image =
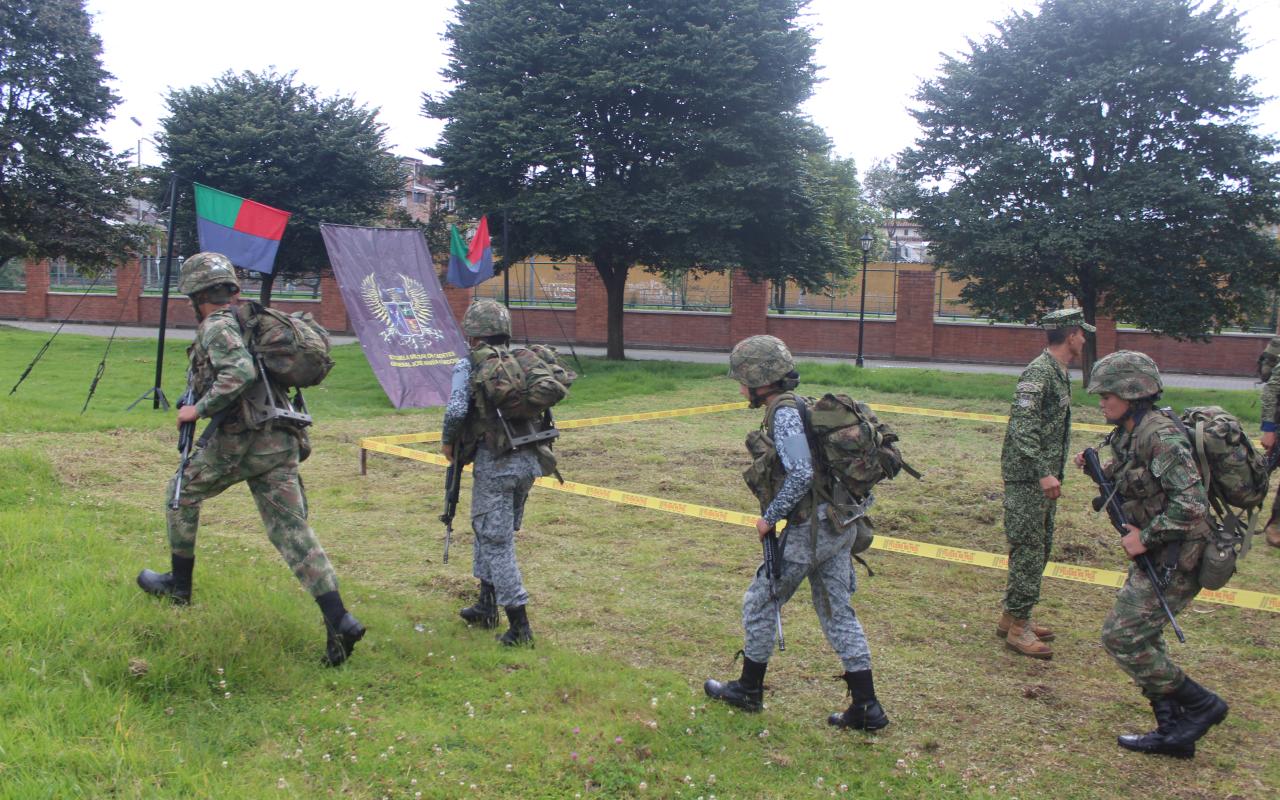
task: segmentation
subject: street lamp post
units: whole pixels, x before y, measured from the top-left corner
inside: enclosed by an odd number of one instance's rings
[[[858,347],[856,362],[856,366],[860,368],[864,366],[863,351],[864,335],[867,268],[868,260],[873,238],[870,234],[865,234],[859,239],[862,251],[862,267],[861,294],[859,312]]]

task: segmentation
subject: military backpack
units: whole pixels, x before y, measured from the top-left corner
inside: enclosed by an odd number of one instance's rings
[[[543,345],[517,346],[513,347],[485,344],[472,351],[473,380],[483,393],[486,400],[506,422],[541,419],[543,413],[565,398],[571,385],[577,376],[561,363],[554,348]]]
[[[328,333],[307,311],[290,314],[250,301],[238,304],[235,311],[247,346],[274,383],[283,388],[304,388],[318,385],[327,375],[334,365],[330,352],[330,341]]]
[[[1187,432],[1202,482],[1205,486],[1215,523],[1200,566],[1200,583],[1204,588],[1217,589],[1223,587],[1234,572],[1236,559],[1247,553],[1259,513],[1267,498],[1269,481],[1265,455],[1257,450],[1237,418],[1218,406],[1186,408],[1179,419]]]

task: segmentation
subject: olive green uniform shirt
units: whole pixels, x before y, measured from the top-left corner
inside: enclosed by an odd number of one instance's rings
[[[1005,481],[1037,481],[1050,475],[1062,480],[1066,461],[1071,417],[1071,388],[1068,371],[1046,350],[1028,365],[1019,378],[1010,412],[1001,458],[1002,476]]]

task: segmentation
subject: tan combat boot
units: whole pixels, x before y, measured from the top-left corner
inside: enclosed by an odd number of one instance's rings
[[[1280,520],[1268,523],[1264,530],[1266,542],[1271,546],[1276,547],[1280,547]]]
[[[1034,634],[1027,620],[1014,619],[1009,628],[1005,641],[1007,647],[1024,655],[1039,659],[1051,659],[1053,655],[1052,649]]]
[[[1054,632],[1050,629],[1035,622],[1030,622],[1030,627],[1033,634],[1042,641],[1048,642],[1053,640],[1055,636]],[[1004,612],[997,626],[996,635],[1000,638],[1006,638],[1013,622],[1015,618],[1008,612]]]

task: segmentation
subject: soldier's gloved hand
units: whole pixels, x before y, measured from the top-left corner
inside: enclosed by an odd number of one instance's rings
[[[1275,446],[1277,438],[1277,433],[1274,431],[1269,431],[1262,434],[1261,442],[1264,449],[1269,450]]]
[[[185,424],[197,422],[199,415],[194,405],[186,405],[178,409],[177,416],[177,425],[180,427]]]
[[[1058,499],[1061,495],[1061,485],[1059,480],[1053,476],[1045,476],[1039,480],[1039,484],[1045,497],[1052,500]]]

